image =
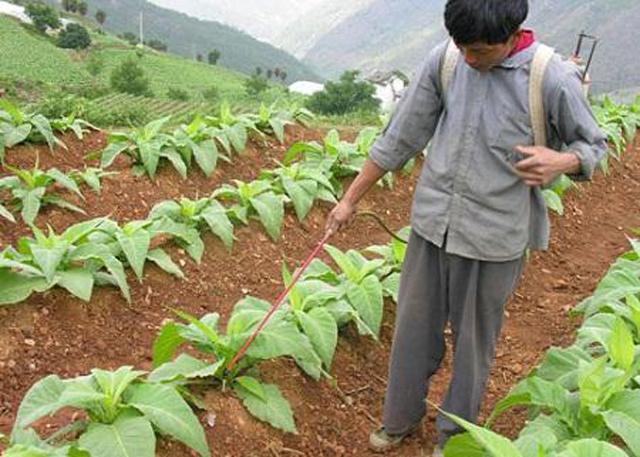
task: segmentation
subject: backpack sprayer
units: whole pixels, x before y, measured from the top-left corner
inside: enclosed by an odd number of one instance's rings
[[[599,38],[595,36],[587,34],[583,31],[581,31],[578,36],[578,40],[575,52],[574,53],[574,57],[581,60],[581,53],[584,41],[589,39],[591,42],[591,47],[588,58],[583,71],[582,80],[583,84],[587,83],[588,71],[591,66],[596,49],[599,42]]]

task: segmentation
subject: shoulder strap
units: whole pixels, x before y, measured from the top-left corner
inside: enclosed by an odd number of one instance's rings
[[[548,66],[555,52],[553,48],[540,44],[537,49],[531,64],[529,87],[529,104],[532,128],[534,135],[534,144],[537,146],[546,146],[547,142],[546,127],[546,119],[544,107],[543,87],[545,74]]]
[[[448,88],[451,82],[460,54],[460,52],[453,40],[450,40],[447,46],[443,62],[441,67],[440,74],[442,89],[443,94],[446,94]]]

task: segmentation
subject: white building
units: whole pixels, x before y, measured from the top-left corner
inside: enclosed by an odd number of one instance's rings
[[[375,97],[381,101],[381,110],[387,113],[392,112],[395,106],[402,96],[409,83],[408,79],[402,72],[398,71],[389,72],[375,71],[366,78],[368,82],[372,83],[376,88],[376,92]]]
[[[15,4],[0,0],[0,14],[4,14],[18,19],[22,22],[29,24],[32,24],[32,21],[26,13],[24,7]],[[59,18],[62,25],[62,28],[66,27],[69,23],[75,23],[76,21],[64,18]]]
[[[289,89],[291,92],[309,96],[324,90],[324,85],[319,83],[308,81],[297,81],[289,86]]]

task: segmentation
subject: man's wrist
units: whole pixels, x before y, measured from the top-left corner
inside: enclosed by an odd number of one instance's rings
[[[580,173],[582,166],[582,162],[577,152],[571,151],[560,153],[561,160],[562,159],[560,168],[561,174],[576,174]]]

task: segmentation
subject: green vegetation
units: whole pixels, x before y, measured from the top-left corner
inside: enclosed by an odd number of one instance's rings
[[[87,29],[80,25],[71,23],[66,26],[66,28],[60,32],[58,39],[58,46],[62,48],[79,50],[88,48],[91,44],[91,39]]]
[[[516,386],[509,395],[499,402],[486,425],[490,428],[497,417],[509,409],[516,407],[527,407],[530,413],[529,420],[514,442],[498,435],[487,428],[482,428],[453,417],[456,422],[468,430],[468,434],[456,436],[447,445],[444,455],[485,455],[485,451],[496,457],[556,456],[561,457],[589,457],[593,456],[622,457],[639,454],[640,406],[640,360],[636,353],[640,343],[640,283],[640,242],[632,240],[632,250],[623,256],[613,265],[592,296],[583,301],[576,309],[577,313],[584,315],[586,319],[577,333],[577,341],[569,348],[551,348],[538,368]]]
[[[307,102],[307,106],[310,110],[319,114],[330,115],[341,115],[354,112],[378,112],[380,101],[374,97],[375,93],[375,87],[366,81],[357,81],[358,71],[346,71],[340,78],[340,80],[335,82],[331,81],[326,83],[324,90],[311,96]]]
[[[139,379],[146,373],[129,367],[122,367],[113,372],[95,369],[87,376],[64,380],[55,375],[48,376],[37,383],[29,390],[19,408],[12,436],[12,443],[25,449],[21,455],[14,449],[17,455],[45,456],[88,455],[99,457],[111,457],[126,455],[141,457],[155,457],[156,433],[166,435],[182,442],[193,449],[202,457],[208,457],[210,453],[203,429],[188,405],[173,387]],[[65,407],[70,407],[84,412],[88,419],[72,422],[68,428],[55,435],[53,440],[43,440],[29,425],[45,416],[50,415]],[[69,439],[70,435],[78,438]]]

